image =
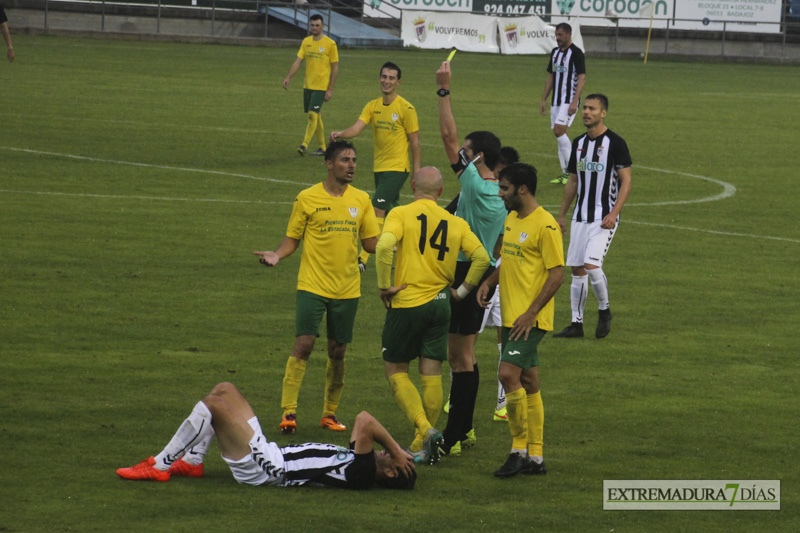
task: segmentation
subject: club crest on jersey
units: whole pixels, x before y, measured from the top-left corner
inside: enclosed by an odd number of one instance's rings
[[[524,243],[527,238],[528,238],[528,234],[524,232],[521,232],[519,236],[519,242],[520,244]]]
[[[352,218],[357,218],[358,214],[358,208],[355,208],[351,207],[350,209],[349,207],[349,212]]]
[[[399,116],[398,114],[394,114],[393,112],[392,117],[392,119],[395,123],[398,120]]]
[[[325,48],[324,50],[324,47],[319,47],[319,50],[321,53],[324,52]]]
[[[598,155],[602,155],[604,152],[604,146],[600,146],[599,148],[598,146],[597,153]]]

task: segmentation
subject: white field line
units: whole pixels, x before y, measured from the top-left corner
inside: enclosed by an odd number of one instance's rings
[[[262,181],[291,184],[304,188],[313,184],[281,180],[242,174],[183,167],[160,165],[114,160],[10,147],[0,147],[3,150],[13,151],[96,162],[199,173],[237,177]],[[128,199],[162,201],[178,201],[193,202],[289,205],[294,202],[280,202],[245,200],[207,199],[199,199],[172,197],[111,195],[85,193],[73,193],[0,189],[1,193],[103,198],[110,199]],[[734,195],[736,191],[734,186],[725,182],[704,176],[648,167],[638,166],[643,169],[705,180],[721,185],[724,191],[716,195],[700,199],[646,204],[628,204],[643,206],[687,204],[720,200]],[[699,228],[636,221],[625,218],[624,223],[635,224],[735,237],[765,239],[786,242],[800,243],[799,239],[721,231]]]

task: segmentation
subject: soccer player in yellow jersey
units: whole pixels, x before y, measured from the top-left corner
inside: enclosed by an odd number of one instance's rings
[[[306,59],[306,69],[304,83],[304,110],[308,116],[308,122],[303,141],[297,150],[300,155],[304,155],[311,140],[312,136],[316,136],[320,148],[310,155],[323,155],[326,147],[325,142],[324,127],[321,116],[321,108],[323,104],[331,99],[338,74],[338,50],[336,42],[323,34],[324,25],[322,15],[316,14],[309,18],[309,28],[311,35],[304,39],[296,58],[283,82],[284,90],[288,88],[291,79],[299,69],[302,62]]]
[[[442,453],[443,437],[435,428],[443,400],[441,377],[442,361],[447,358],[450,317],[450,298],[463,299],[480,281],[490,262],[489,255],[466,221],[451,214],[435,203],[443,191],[443,180],[440,172],[434,167],[425,167],[416,173],[411,185],[415,198],[411,204],[393,209],[388,215],[376,249],[378,282],[382,299],[388,310],[382,336],[382,349],[386,375],[398,404],[416,429],[415,437],[409,449],[416,461],[434,465]],[[459,252],[463,252],[472,263],[464,282],[457,290],[452,288]],[[422,384],[421,397],[408,375],[410,362],[418,358]],[[391,271],[395,245],[398,249],[394,283]]]
[[[499,194],[510,212],[506,220],[501,253],[502,263],[489,278],[482,283],[476,294],[479,303],[487,307],[491,288],[499,283],[502,326],[502,350],[499,377],[506,392],[508,421],[513,440],[511,452],[505,464],[493,474],[498,477],[509,477],[519,474],[547,474],[543,458],[543,432],[544,412],[539,387],[537,347],[545,334],[553,329],[554,304],[553,297],[564,280],[563,246],[560,228],[554,217],[538,204],[535,197],[537,181],[536,170],[530,165],[515,163],[500,173]]]
[[[374,144],[374,168],[375,192],[372,197],[372,203],[380,225],[387,213],[399,204],[400,192],[410,173],[414,174],[420,169],[419,124],[416,109],[396,92],[401,82],[401,69],[395,63],[387,62],[382,67],[380,73],[380,81],[382,97],[367,103],[357,121],[345,130],[331,132],[331,140],[353,138],[359,135],[368,124],[372,124]],[[359,260],[359,266],[363,271],[369,256],[369,251],[362,251]],[[409,160],[409,147],[411,152],[411,160]]]
[[[286,366],[282,395],[283,418],[279,429],[284,433],[294,433],[297,427],[296,414],[298,397],[307,362],[314,346],[323,314],[327,314],[328,356],[324,402],[320,426],[342,432],[347,428],[336,419],[335,414],[344,386],[345,357],[346,345],[351,342],[354,320],[360,295],[360,274],[356,262],[359,241],[364,249],[374,251],[380,232],[367,194],[351,186],[356,168],[356,150],[350,142],[342,141],[329,144],[325,154],[325,162],[328,172],[327,180],[298,193],[294,204],[286,235],[276,251],[254,251],[265,266],[276,266],[280,260],[296,251],[301,240],[305,240],[297,283],[295,344]]]

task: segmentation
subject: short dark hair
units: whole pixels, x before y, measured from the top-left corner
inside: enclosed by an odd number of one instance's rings
[[[356,152],[355,146],[349,141],[343,140],[339,140],[329,144],[324,154],[324,159],[327,161],[335,161],[336,157],[343,151],[351,149]]]
[[[399,81],[401,78],[401,70],[399,66],[392,62],[387,62],[385,63],[384,63],[380,70],[380,75],[384,69],[396,70],[397,72],[397,77]]]
[[[398,476],[391,478],[384,478],[376,480],[376,484],[384,488],[390,489],[411,490],[414,488],[417,477],[416,471],[412,470],[410,476],[406,477],[402,472],[398,472]]]
[[[594,93],[584,97],[584,101],[588,100],[593,99],[600,101],[603,110],[608,110],[609,105],[608,98],[603,94],[598,93]]]
[[[527,187],[530,193],[535,196],[537,185],[537,170],[531,165],[523,163],[515,163],[503,169],[500,173],[500,179],[505,179],[511,183],[516,189],[523,185]]]
[[[313,21],[318,20],[322,22],[324,25],[324,20],[321,14],[313,14],[309,19],[309,21]]]
[[[562,22],[557,25],[555,29],[557,30],[561,29],[562,30],[566,33],[571,35],[572,33],[572,27],[568,23]]]
[[[473,153],[483,152],[484,162],[489,169],[494,169],[501,156],[501,143],[499,138],[493,133],[486,131],[476,131],[467,135],[465,139],[470,141]]]
[[[508,146],[503,146],[500,151],[500,157],[498,163],[507,166],[519,162],[519,154],[515,148]]]

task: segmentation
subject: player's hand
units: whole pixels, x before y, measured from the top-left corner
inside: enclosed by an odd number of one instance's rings
[[[436,75],[437,83],[439,87],[444,89],[449,90],[449,87],[451,79],[450,61],[444,61],[439,69],[437,70]]]
[[[543,115],[547,114],[546,113],[546,101],[543,99],[540,104],[540,113]]]
[[[331,90],[327,90],[325,93],[324,100],[326,102],[330,101],[332,97],[332,92]]]
[[[276,266],[281,258],[273,251],[256,251],[252,253],[260,257],[259,262],[264,265],[269,267]]]
[[[558,222],[561,229],[562,235],[566,235],[567,226],[566,221],[566,219],[564,215],[560,215],[558,218]]]
[[[289,79],[288,77],[284,79],[283,84],[283,88],[286,90],[288,90],[289,85],[290,81],[290,77]]]
[[[458,294],[457,290],[450,286],[449,289],[451,297],[451,300],[456,302],[460,302],[462,299]]]
[[[392,455],[392,464],[399,475],[403,475],[406,479],[410,478],[415,468],[414,460],[412,456],[404,450],[400,449],[399,454],[397,455]]]
[[[476,292],[476,297],[478,305],[485,309],[489,307],[490,303],[490,299],[488,297],[490,290],[489,286],[485,283],[482,283]]]
[[[617,216],[610,213],[603,218],[600,226],[604,229],[614,229],[616,225],[617,221]]]
[[[509,338],[515,341],[521,338],[528,339],[528,335],[534,324],[537,315],[538,314],[529,309],[515,320],[509,334]]]
[[[9,62],[13,62],[15,58],[15,52],[13,48],[8,48],[7,53],[7,57]]]
[[[386,309],[391,309],[391,300],[394,295],[403,290],[407,288],[406,284],[399,287],[394,286],[386,289],[379,289],[381,299]]]
[[[340,131],[332,131],[330,135],[330,141],[332,142],[336,142],[339,138],[342,132]]]
[[[571,116],[575,115],[578,109],[577,101],[573,101],[570,105],[568,109],[568,115]]]

